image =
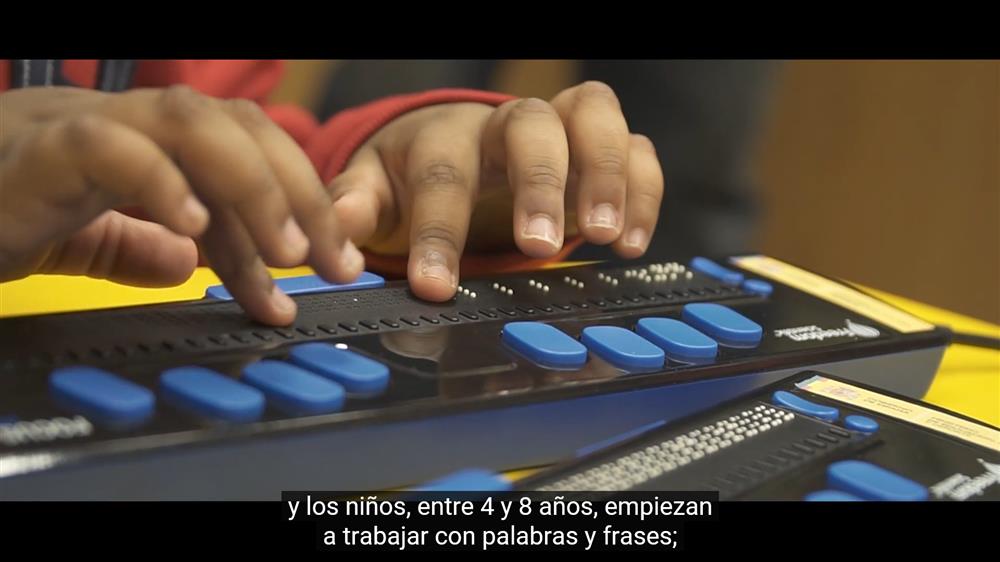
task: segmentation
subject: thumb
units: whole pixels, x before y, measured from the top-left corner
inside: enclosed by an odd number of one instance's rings
[[[396,207],[390,179],[377,152],[369,146],[358,152],[344,171],[330,182],[328,188],[340,226],[350,239],[359,247],[372,243],[383,242],[397,226]]]
[[[80,275],[109,280],[124,284],[147,287],[160,287],[178,285],[189,278],[197,265],[198,251],[193,240],[176,234],[158,224],[130,217],[116,211],[109,211],[102,214],[51,251],[48,257],[39,269],[40,273]]]

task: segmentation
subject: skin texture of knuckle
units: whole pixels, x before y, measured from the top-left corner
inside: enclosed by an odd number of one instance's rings
[[[105,126],[103,120],[98,117],[90,115],[84,115],[67,120],[62,129],[66,145],[72,147],[77,147],[86,150],[92,150],[98,147],[105,130]]]
[[[172,121],[184,124],[189,124],[204,114],[209,105],[207,98],[190,87],[185,85],[174,85],[165,89],[160,97],[160,105],[164,117]]]
[[[452,162],[445,160],[434,160],[421,168],[417,174],[414,183],[422,188],[439,189],[453,189],[464,184],[465,180],[464,176],[457,166]]]
[[[657,210],[659,209],[661,202],[662,189],[660,189],[655,192],[640,191],[629,193],[628,197],[633,200],[638,208],[650,211]]]
[[[581,84],[579,91],[579,95],[581,99],[592,99],[610,102],[616,107],[620,106],[618,98],[613,89],[608,85],[599,81],[588,81]]]
[[[554,162],[540,161],[536,161],[528,165],[522,173],[525,184],[532,187],[547,191],[554,191],[561,192],[565,184],[565,173],[558,168]]]
[[[603,175],[622,175],[625,173],[626,163],[625,157],[621,150],[617,148],[608,147],[600,149],[591,164],[592,169],[596,172]]]
[[[106,221],[104,230],[101,234],[101,239],[96,246],[99,250],[94,252],[90,257],[90,261],[84,269],[91,277],[106,278],[115,270],[121,256],[119,251],[123,235],[124,223],[119,219]]]
[[[538,98],[528,98],[516,101],[511,110],[513,115],[518,116],[545,116],[549,115],[556,116],[556,110],[547,102]]]
[[[256,103],[247,99],[238,98],[229,100],[225,102],[231,114],[238,121],[246,125],[257,127],[265,126],[270,124],[270,120],[262,108]]]
[[[418,244],[432,246],[446,249],[455,254],[461,254],[461,248],[457,245],[458,234],[453,224],[440,220],[432,220],[424,223],[419,226],[415,234],[415,240]]]

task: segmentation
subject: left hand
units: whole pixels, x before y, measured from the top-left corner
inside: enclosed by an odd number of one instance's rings
[[[652,143],[642,135],[630,133],[617,98],[611,88],[599,82],[587,82],[561,92],[549,102],[538,99],[517,99],[495,107],[474,103],[455,103],[427,107],[405,114],[386,125],[355,153],[344,172],[329,185],[340,227],[357,244],[383,254],[409,255],[408,278],[416,296],[438,302],[452,298],[458,285],[460,256],[466,248],[482,251],[516,247],[528,257],[553,257],[562,247],[566,236],[580,234],[590,243],[609,245],[622,257],[635,258],[644,254],[657,223],[663,191],[663,175]]]

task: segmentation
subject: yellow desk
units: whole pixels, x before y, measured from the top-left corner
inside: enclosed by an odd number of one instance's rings
[[[0,317],[51,312],[70,311],[197,299],[203,297],[206,287],[220,282],[211,270],[199,269],[184,285],[167,289],[140,289],[86,278],[57,276],[34,276],[18,281],[0,284]],[[931,403],[1000,427],[1000,351],[962,346],[953,346],[947,350],[940,369],[925,399]],[[927,321],[949,326],[953,329],[997,337],[1000,333],[999,326],[892,295],[871,291],[875,295]],[[273,270],[276,277],[312,274],[308,268]]]

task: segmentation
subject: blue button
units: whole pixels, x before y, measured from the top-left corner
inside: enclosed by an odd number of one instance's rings
[[[683,320],[697,329],[724,344],[739,346],[756,346],[761,340],[764,331],[760,325],[728,307],[713,303],[692,303],[684,306],[682,314]]]
[[[335,412],[341,409],[345,400],[345,391],[341,385],[286,362],[270,360],[263,360],[246,366],[243,371],[243,380],[263,391],[269,401],[279,409],[290,415],[311,415]]]
[[[382,392],[387,388],[390,377],[389,369],[385,365],[346,349],[340,349],[328,343],[309,343],[292,347],[290,354],[290,360],[297,365],[330,379],[342,385],[348,392],[362,394],[374,394]]]
[[[847,428],[866,433],[875,433],[880,427],[877,421],[867,416],[853,415],[845,416],[844,424]]]
[[[588,356],[586,347],[574,338],[551,325],[538,322],[511,322],[504,325],[502,332],[502,340],[508,345],[531,360],[544,366],[563,368],[579,368],[585,364]]]
[[[416,490],[427,492],[464,492],[468,491],[477,492],[483,491],[488,492],[495,492],[508,491],[512,489],[512,484],[500,475],[490,471],[479,469],[467,469],[446,476],[421,486]]]
[[[689,265],[691,269],[730,285],[738,285],[743,281],[744,277],[742,273],[723,267],[715,262],[703,257],[696,257],[691,260]]]
[[[662,367],[665,361],[665,355],[663,350],[635,333],[622,327],[612,326],[592,326],[584,329],[582,333],[581,340],[590,350],[603,359],[614,365],[624,369],[650,369]]]
[[[155,397],[152,391],[101,369],[84,366],[75,366],[58,369],[52,372],[49,379],[50,389],[56,401],[75,412],[107,425],[123,426],[132,425],[146,420],[154,414]]]
[[[742,283],[742,287],[745,291],[766,296],[771,294],[773,291],[773,286],[769,283],[765,281],[754,279],[747,279]]]
[[[681,321],[668,318],[643,318],[638,321],[636,329],[638,334],[662,348],[671,358],[684,359],[711,359],[717,355],[718,347],[717,342]]]
[[[274,279],[275,284],[284,292],[289,295],[342,291],[376,288],[385,286],[385,278],[369,272],[363,272],[354,282],[343,284],[329,283],[317,275],[313,275]],[[221,300],[232,300],[232,296],[223,285],[210,286],[206,291],[206,297]]]
[[[804,415],[832,422],[836,420],[839,416],[839,409],[828,406],[811,402],[789,392],[778,390],[772,396],[772,400],[774,404],[787,408]]]
[[[249,422],[258,419],[263,412],[265,405],[265,397],[259,390],[216,372],[202,367],[189,366],[167,370],[160,376],[160,386],[164,399],[175,406],[211,418],[237,422]]]
[[[861,498],[841,491],[833,490],[821,490],[823,491],[814,492],[804,497],[805,501],[831,502],[848,501],[865,501]]]
[[[925,486],[892,472],[868,462],[853,460],[848,460],[832,464],[827,469],[827,477],[829,486],[865,499],[883,501],[922,501],[928,499],[928,491]]]

